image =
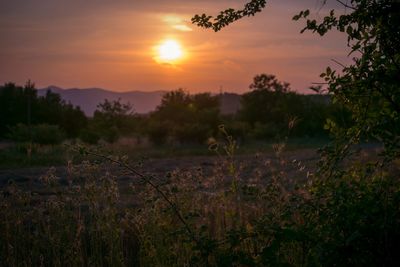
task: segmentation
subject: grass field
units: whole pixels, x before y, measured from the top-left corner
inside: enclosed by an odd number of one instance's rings
[[[0,146],[0,169],[13,169],[35,167],[58,166],[65,165],[68,161],[79,162],[83,159],[79,154],[72,152],[75,144],[70,142],[60,145],[35,145],[7,143],[7,145]],[[166,158],[177,157],[200,156],[216,156],[215,152],[209,150],[207,144],[179,144],[159,146],[154,146],[146,143],[138,145],[128,139],[114,144],[105,144],[91,147],[106,154],[121,155],[125,155],[134,160],[139,160],[145,158]],[[238,145],[237,154],[242,155],[260,153],[272,153],[274,144],[279,143],[278,140],[272,141],[251,141]],[[300,139],[292,139],[286,142],[285,151],[293,151],[305,149],[317,149],[330,142],[326,139],[298,138]]]
[[[0,266],[326,266],[339,263],[347,267],[354,259],[368,266],[372,259],[364,257],[370,253],[376,261],[371,264],[377,267],[381,253],[391,253],[398,242],[397,217],[398,205],[386,199],[398,199],[400,191],[396,179],[379,180],[373,176],[367,178],[356,175],[336,180],[324,180],[315,176],[320,155],[315,151],[326,141],[302,139],[281,143],[247,143],[237,148],[231,141],[221,143],[218,151],[211,151],[205,146],[146,147],[130,146],[125,143],[98,147],[58,146],[34,147],[29,160],[23,146],[11,145],[1,150],[0,191],[0,252],[3,260]],[[363,145],[355,157],[361,162],[375,158],[380,147]],[[397,262],[396,254],[391,254],[391,262]],[[385,230],[380,230],[379,225],[385,225]]]

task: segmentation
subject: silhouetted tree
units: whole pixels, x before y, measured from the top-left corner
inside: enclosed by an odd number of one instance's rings
[[[8,133],[8,128],[20,123],[28,124],[37,122],[37,118],[36,114],[37,110],[37,92],[29,82],[25,87],[17,86],[12,83],[6,83],[5,85],[0,87],[0,136],[4,137]]]
[[[243,94],[241,102],[242,106],[239,114],[241,119],[250,124],[254,131],[254,136],[258,138],[263,138],[274,137],[279,135],[284,136],[288,134],[290,124],[301,119],[304,124],[304,120],[308,120],[306,112],[306,99],[292,91],[288,83],[278,81],[274,75],[261,74],[255,76],[253,82],[249,87],[253,91]],[[320,127],[322,130],[322,122]]]
[[[275,75],[265,74],[259,74],[254,77],[253,82],[249,87],[250,89],[255,90],[265,90],[275,92],[279,92],[286,93],[290,91],[290,84],[285,82],[281,82],[276,79]]]
[[[66,133],[68,137],[77,137],[79,133],[87,125],[87,119],[83,112],[79,108],[64,102],[58,94],[48,91],[44,97],[39,97],[33,83],[28,82],[24,87],[17,86],[11,82],[0,87],[0,136],[4,137],[9,133],[9,128],[19,124],[33,125],[38,124],[58,125]]]
[[[52,125],[58,125],[64,130],[68,137],[73,138],[77,137],[83,128],[84,129],[87,125],[87,119],[84,113],[79,107],[75,107],[69,103],[68,104],[62,99],[60,95],[55,93],[48,90],[45,96],[38,98],[38,119],[42,122]]]
[[[102,103],[98,104],[97,109],[94,114],[90,127],[89,127],[91,132],[96,132],[96,134],[102,137],[109,142],[114,142],[122,135],[128,135],[133,133],[135,129],[135,117],[132,104],[126,103],[122,103],[120,99],[114,101],[110,101],[106,99]],[[86,135],[89,133],[85,133]]]
[[[191,95],[180,89],[175,91],[169,92],[164,95],[161,102],[156,111],[151,114],[150,121],[148,125],[149,135],[153,142],[158,143],[164,142],[169,138],[181,142],[203,142],[215,132],[220,121],[219,116],[219,98],[206,93]]]

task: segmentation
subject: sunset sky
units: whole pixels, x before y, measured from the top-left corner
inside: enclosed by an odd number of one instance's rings
[[[289,82],[296,91],[306,93],[311,83],[320,81],[319,74],[329,65],[336,67],[332,59],[342,62],[348,62],[345,36],[339,33],[330,33],[324,39],[310,33],[300,34],[304,21],[292,21],[291,17],[307,7],[318,17],[322,17],[335,1],[322,8],[320,0],[281,0],[269,1],[265,10],[254,17],[243,19],[217,33],[199,28],[189,22],[194,14],[208,13],[213,16],[219,11],[229,7],[241,8],[246,1],[184,0],[153,0],[149,1],[117,0],[99,0],[95,1],[81,0],[0,0],[0,84],[11,81],[22,85],[30,78],[39,88],[54,85],[66,88],[76,87],[80,88],[97,87],[118,91],[139,90],[143,91],[185,89],[191,92],[211,91],[218,92],[222,86],[223,91],[242,93],[247,91],[253,76],[260,73],[268,73],[277,75],[278,79]],[[160,56],[160,45],[166,40],[172,40],[180,46],[179,59],[166,62]]]

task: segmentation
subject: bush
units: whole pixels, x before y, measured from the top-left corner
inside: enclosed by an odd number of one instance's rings
[[[56,125],[41,124],[29,126],[24,124],[18,124],[15,126],[10,128],[10,133],[9,135],[10,139],[19,142],[31,142],[39,144],[48,145],[54,145],[59,144],[63,141],[65,137],[65,133]]]
[[[248,123],[239,121],[232,119],[225,122],[224,121],[224,125],[227,131],[228,132],[233,136],[242,144],[249,135],[250,130],[250,126]]]
[[[44,124],[38,124],[40,125],[36,125],[33,129],[34,135],[33,142],[40,144],[50,144],[52,145],[59,144],[63,141],[65,137],[65,133],[58,127],[60,126]]]
[[[90,144],[97,144],[100,139],[100,136],[98,132],[94,130],[90,129],[86,129],[82,131],[80,135],[80,139],[85,143]]]
[[[12,140],[18,142],[28,142],[32,140],[33,138],[33,130],[28,127],[27,125],[23,124],[17,124],[16,126],[12,127],[9,128],[9,133],[8,137]]]
[[[117,141],[120,137],[120,134],[117,127],[113,126],[110,127],[105,129],[102,129],[102,139],[103,137],[105,141],[109,143],[113,143]]]
[[[279,126],[273,123],[260,123],[256,122],[254,126],[250,133],[251,136],[256,139],[271,139],[276,138],[280,133],[282,136],[282,127]]]
[[[156,145],[160,145],[165,144],[168,138],[168,133],[169,129],[168,124],[155,121],[150,121],[147,125],[147,133],[151,142]]]
[[[212,131],[210,131],[210,127],[207,125],[202,124],[198,123],[193,123],[189,124],[183,124],[185,125],[176,126],[173,133],[172,134],[175,140],[182,143],[198,143],[202,144],[203,143],[212,135]]]
[[[157,144],[164,143],[168,139],[183,143],[203,143],[212,135],[220,122],[219,102],[218,98],[208,93],[190,95],[182,90],[178,90],[167,93],[163,96],[161,104],[157,108],[149,117],[149,130],[148,132],[150,140]]]

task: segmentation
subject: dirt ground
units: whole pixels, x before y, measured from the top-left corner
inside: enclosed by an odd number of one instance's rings
[[[282,154],[280,159],[273,153],[269,153],[249,155],[242,155],[235,157],[235,163],[243,167],[244,171],[262,167],[268,168],[266,163],[277,165],[281,163],[281,159],[285,161],[285,171],[289,173],[298,171],[303,164],[309,170],[314,170],[318,157],[317,152],[313,149],[300,149],[302,150],[286,152]],[[157,159],[148,159],[144,161],[142,166],[137,168],[141,173],[148,174],[158,177],[163,176],[167,173],[178,169],[182,171],[189,171],[201,168],[205,173],[209,173],[216,166],[222,163],[225,158],[216,156],[188,156],[184,157]],[[21,186],[29,188],[38,184],[41,176],[45,175],[52,166],[46,167],[37,167],[18,169],[14,169],[0,170],[0,187],[5,186],[11,180]],[[54,166],[56,176],[60,178],[61,183],[65,182],[67,175],[67,166]],[[122,181],[130,179],[137,179],[137,177],[128,177],[125,175],[118,175],[118,179]],[[109,172],[114,172],[114,169],[110,169]],[[115,166],[111,168],[117,168]],[[306,169],[301,170],[305,171]]]

